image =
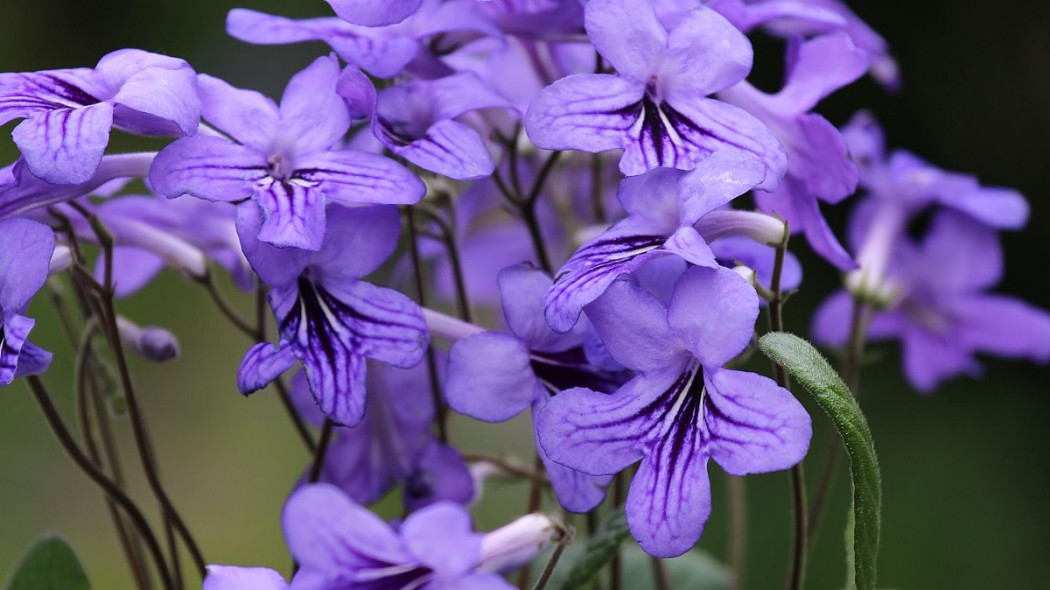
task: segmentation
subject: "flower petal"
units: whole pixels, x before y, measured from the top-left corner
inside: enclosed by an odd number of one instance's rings
[[[393,144],[391,151],[420,167],[456,180],[471,180],[483,178],[492,174],[495,164],[481,136],[472,128],[462,123],[451,120],[442,120],[429,127],[424,137],[402,145]]]
[[[719,13],[702,5],[687,13],[670,32],[666,56],[660,65],[659,74],[665,93],[669,96],[682,97],[690,95],[699,99],[728,87],[744,79],[751,70],[753,55],[751,44],[745,36]]]
[[[267,568],[256,568],[210,565],[207,568],[207,575],[203,583],[203,590],[286,590],[289,586],[280,573]]]
[[[654,295],[629,281],[621,280],[611,284],[604,294],[587,308],[588,319],[614,358],[624,366],[633,370],[647,372],[680,367],[688,355],[669,325],[667,309]]]
[[[503,422],[522,412],[536,399],[538,383],[532,368],[528,349],[518,338],[494,332],[483,332],[456,342],[449,351],[448,378],[446,382],[445,393],[449,406],[456,411],[479,420],[494,422]]]
[[[10,384],[18,374],[20,367],[20,355],[24,345],[28,344],[27,339],[30,332],[35,324],[35,320],[13,313],[4,313],[5,317],[0,325],[0,386],[5,386]]]
[[[198,77],[198,86],[201,96],[203,117],[217,128],[231,136],[240,143],[263,153],[271,152],[277,132],[279,117],[277,105],[270,99],[259,92],[237,88],[220,79],[201,73]]]
[[[109,139],[109,135],[113,120],[113,106],[107,102],[83,107],[54,109],[32,115],[16,127],[12,133],[13,138],[34,175],[52,184],[77,184],[89,180],[98,168]]]
[[[282,517],[282,526],[289,550],[305,570],[313,570],[336,577],[341,573],[349,574],[360,568],[374,567],[375,563],[402,564],[412,560],[401,547],[401,541],[388,525],[372,512],[353,502],[335,487],[327,484],[313,484],[305,486],[292,494],[285,505]]]
[[[245,355],[241,363],[238,373],[238,386],[241,392],[246,395],[263,388],[290,368],[295,361],[295,357],[290,346],[286,343],[282,342],[277,346],[267,342],[254,344]]]
[[[537,147],[553,150],[579,150],[593,153],[622,148],[627,144],[627,134],[637,119],[635,109],[644,95],[644,85],[606,74],[578,74],[565,77],[546,87],[530,105],[525,118],[525,126],[529,137]]]
[[[97,65],[97,71],[110,88],[118,89],[111,101],[115,107],[114,122],[117,127],[135,133],[146,135],[193,135],[197,131],[201,114],[201,106],[195,72],[191,66],[183,60],[136,49],[122,49],[104,56]]]
[[[1050,361],[1050,315],[1046,311],[1015,298],[995,295],[976,295],[958,301],[952,306],[953,316],[960,322],[959,338],[966,346],[981,352],[1014,358],[1024,358],[1043,363]]]
[[[285,182],[275,181],[265,185],[257,186],[253,196],[263,210],[264,220],[259,230],[258,237],[261,241],[283,248],[296,248],[313,251],[320,250],[325,232],[325,211],[324,194],[316,188],[295,182]]]
[[[557,351],[566,349],[581,341],[577,332],[582,333],[582,327],[569,335],[557,334],[550,329],[544,317],[544,297],[553,284],[550,276],[530,263],[520,263],[503,269],[498,273],[498,280],[501,296],[503,315],[511,332],[526,343],[532,349],[546,351]]]
[[[266,158],[262,153],[218,137],[210,136],[194,136],[177,140],[166,147],[156,156],[150,169],[149,177],[150,185],[159,193],[172,199],[185,194],[213,201],[236,201],[249,198],[254,192],[256,182],[268,175]]]
[[[376,0],[325,0],[339,16],[349,22],[370,27],[376,27],[390,25],[400,22],[418,10],[422,0],[385,0],[377,2]]]
[[[666,320],[705,367],[720,367],[742,352],[751,341],[758,312],[758,297],[753,288],[746,280],[729,269],[693,267],[686,271],[676,284]]]
[[[344,207],[340,205],[330,205],[327,210],[327,228],[322,250],[311,255],[310,264],[314,273],[325,283],[340,282],[351,282],[374,272],[392,255],[397,247],[401,228],[401,217],[396,207],[383,205],[363,207]]]
[[[921,393],[930,393],[942,380],[962,375],[977,377],[981,371],[981,365],[974,359],[972,350],[967,347],[965,342],[961,342],[951,334],[939,334],[931,332],[920,326],[908,326],[903,336],[904,370],[909,382]]]
[[[292,78],[286,87],[280,103],[280,119],[279,142],[294,155],[303,155],[330,148],[345,135],[350,125],[350,117],[342,100],[336,92],[336,84],[340,74],[338,62],[334,56],[322,56]]]
[[[868,68],[869,62],[868,54],[856,46],[847,34],[837,32],[820,36],[811,40],[800,42],[797,38],[790,42],[788,53],[788,70],[786,85],[776,96],[777,102],[789,112],[802,113],[812,110],[818,102],[835,91],[853,82],[862,76]]]
[[[706,397],[703,412],[703,428],[709,439],[709,454],[726,472],[738,476],[782,470],[795,465],[805,457],[812,433],[811,418],[792,394],[768,378],[754,373],[728,370],[705,370]]]
[[[481,535],[473,531],[471,515],[463,506],[449,502],[441,502],[424,508],[410,515],[401,526],[400,532],[406,550],[422,564],[434,570],[439,578],[451,578],[465,574],[476,564],[480,553]]]
[[[44,284],[48,276],[50,260],[55,248],[55,239],[54,232],[44,224],[26,219],[16,218],[0,221],[0,244],[4,244],[0,251],[0,313],[17,313],[23,309]]]
[[[646,552],[656,557],[666,558],[678,556],[690,550],[699,539],[711,511],[710,483],[707,472],[707,457],[699,449],[696,431],[691,425],[682,425],[676,433],[686,438],[670,435],[661,440],[642,462],[631,483],[625,507],[628,524],[632,535]]]
[[[329,200],[351,205],[364,203],[381,204],[413,204],[419,201],[425,193],[425,186],[420,179],[405,167],[385,157],[356,150],[342,150],[316,153],[296,159],[296,170],[292,177],[318,184]]]
[[[86,68],[69,69],[19,73],[0,73],[0,126],[18,118],[23,118],[55,109],[73,108],[96,104],[109,98],[109,92],[104,83],[94,70]]]
[[[597,506],[604,500],[606,487],[612,481],[613,475],[590,475],[555,462],[548,457],[540,443],[539,431],[536,425],[536,419],[551,398],[550,394],[544,391],[538,400],[533,404],[534,440],[538,456],[543,462],[546,473],[558,503],[569,512],[585,513]]]
[[[667,49],[668,35],[658,19],[652,2],[648,0],[591,0],[585,7],[585,27],[589,38],[601,55],[621,74],[644,84],[656,70]]]

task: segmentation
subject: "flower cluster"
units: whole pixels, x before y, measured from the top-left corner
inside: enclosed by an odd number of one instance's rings
[[[521,567],[564,530],[552,517],[531,514],[487,534],[473,532],[467,507],[482,497],[484,463],[508,476],[525,470],[536,491],[529,513],[542,510],[541,488],[548,485],[562,510],[583,513],[600,506],[614,477],[631,479],[623,506],[632,537],[653,557],[674,557],[694,548],[712,511],[708,460],[734,476],[791,469],[807,456],[811,418],[785,383],[744,369],[764,305],[776,331],[784,293],[800,287],[803,271],[786,246],[794,233],[847,279],[813,319],[814,338],[831,347],[893,337],[903,340],[905,374],[921,392],[957,374],[977,375],[975,352],[1050,361],[1050,315],[1017,299],[986,293],[1003,275],[997,231],[1022,227],[1028,214],[1024,197],[933,166],[904,151],[885,154],[880,129],[865,111],[840,129],[814,110],[822,99],[869,73],[891,90],[900,83],[885,41],[837,0],[327,0],[335,15],[300,21],[241,8],[229,12],[226,32],[243,42],[272,45],[320,40],[332,48],[290,79],[279,102],[200,72],[178,59],[128,48],[103,57],[96,67],[0,75],[0,123],[21,120],[11,133],[22,157],[0,172],[0,384],[45,371],[52,355],[27,340],[35,321],[21,315],[50,275],[67,274],[81,289],[92,326],[151,360],[169,360],[179,352],[174,335],[112,316],[112,298],[133,296],[167,266],[204,285],[253,343],[227,377],[245,396],[275,383],[315,458],[286,503],[282,521],[290,552],[300,566],[290,583],[273,570],[210,565],[205,590],[384,588],[508,588],[500,574]],[[449,441],[447,409],[478,420],[502,423],[529,409],[535,434],[536,471],[466,455]],[[784,38],[786,79],[774,94],[749,83],[754,56],[749,34]],[[267,318],[246,322],[217,293],[214,274],[219,269],[269,304],[277,342],[267,339]],[[111,130],[175,138],[158,152],[107,152]],[[820,209],[840,204],[861,188],[844,245]],[[365,507],[399,489],[407,517],[391,526]],[[97,244],[100,253],[90,270],[84,245]]]

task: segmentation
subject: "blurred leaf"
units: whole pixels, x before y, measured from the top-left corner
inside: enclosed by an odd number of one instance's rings
[[[852,567],[847,579],[847,587],[862,590],[873,590],[875,586],[877,557],[879,545],[881,508],[881,481],[878,463],[869,426],[858,404],[837,373],[810,343],[794,335],[786,333],[769,333],[760,338],[760,347],[767,356],[787,369],[814,397],[831,418],[842,439],[851,463],[851,476],[853,491],[853,509],[850,519],[853,529],[852,544],[847,543],[847,565]]]
[[[561,590],[572,590],[585,587],[612,558],[622,541],[630,536],[628,526],[623,511],[617,511],[611,515],[588,541],[585,548],[579,558],[573,562],[564,582],[559,586],[550,585]]]
[[[727,590],[730,586],[731,576],[728,569],[708,554],[695,550],[676,558],[662,560],[663,566],[670,579],[672,588],[684,590]],[[623,588],[630,589],[656,588],[652,564],[652,558],[638,546],[633,543],[623,549],[621,555]]]
[[[64,539],[56,535],[45,535],[36,541],[18,565],[5,590],[90,590],[90,583],[80,563],[73,550]]]

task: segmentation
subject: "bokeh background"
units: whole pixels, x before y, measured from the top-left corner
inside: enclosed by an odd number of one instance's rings
[[[1045,587],[1050,565],[1045,558],[1050,520],[1050,391],[1046,367],[988,360],[983,380],[955,380],[926,397],[912,392],[900,376],[898,350],[891,346],[864,372],[864,401],[883,466],[885,497],[880,586],[905,590],[1017,588]],[[854,0],[851,6],[888,39],[903,69],[904,91],[893,96],[867,79],[827,100],[821,109],[834,123],[843,123],[859,106],[873,110],[885,125],[891,145],[905,147],[946,168],[977,173],[984,183],[1017,187],[1031,200],[1032,216],[1026,231],[1003,235],[1008,269],[1002,289],[1049,308],[1050,210],[1047,194],[1050,118],[1050,4],[1024,0],[888,2]],[[268,392],[245,400],[235,392],[235,370],[248,342],[215,314],[202,289],[167,273],[138,296],[121,303],[121,312],[141,323],[169,326],[182,340],[183,357],[170,365],[135,364],[135,375],[152,425],[165,482],[211,562],[288,568],[278,520],[282,500],[308,460],[274,396]],[[238,5],[293,16],[325,15],[327,6],[319,0],[183,0],[177,3],[134,0],[0,0],[0,72],[93,65],[104,53],[123,47],[138,47],[186,58],[199,70],[278,96],[287,78],[324,50],[320,45],[257,47],[242,44],[224,35],[225,12]],[[132,587],[99,494],[60,451],[23,384],[0,391],[0,578],[11,569],[27,544],[43,531],[59,530],[72,540],[98,590]],[[790,541],[790,501],[786,474],[748,477],[750,565],[747,586],[758,590],[778,587],[786,570]],[[842,535],[849,485],[842,469],[810,562],[808,588],[839,588],[843,578]],[[69,409],[72,357],[47,298],[39,297],[33,308],[38,343],[56,352],[55,365],[45,379]],[[803,288],[788,307],[788,328],[804,334],[812,308],[837,284],[838,276],[798,246],[808,273]],[[456,440],[468,448],[525,453],[530,439],[525,422],[498,428],[456,420]],[[493,528],[523,509],[524,488],[507,484],[489,490],[477,517],[480,528]],[[715,513],[699,547],[724,559],[727,539],[725,477],[712,467]],[[776,43],[759,42],[756,70],[761,86],[774,88],[780,67]],[[814,409],[817,429],[810,473],[813,477],[827,433],[827,421]],[[0,162],[14,160],[8,125],[0,136]],[[121,428],[127,470],[137,473],[126,426]],[[144,507],[153,508],[140,477],[133,477],[133,490]],[[847,206],[830,213],[840,224]]]

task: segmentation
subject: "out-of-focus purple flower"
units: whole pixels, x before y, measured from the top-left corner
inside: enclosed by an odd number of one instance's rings
[[[855,192],[859,173],[848,155],[846,143],[837,129],[821,115],[810,112],[822,98],[860,77],[867,68],[868,58],[845,34],[830,34],[808,41],[795,38],[788,45],[787,78],[784,87],[774,95],[763,93],[745,81],[720,93],[719,97],[746,110],[764,122],[780,140],[788,156],[787,174],[776,191],[770,193],[756,192],[756,201],[763,210],[776,213],[789,222],[790,229],[802,231],[815,251],[841,270],[848,271],[856,267],[848,252],[842,247],[820,212],[818,200],[834,205]]]
[[[510,106],[508,102],[491,90],[474,73],[461,73],[434,80],[413,80],[385,88],[377,94],[371,80],[359,70],[351,66],[344,70],[336,89],[346,100],[353,116],[370,118],[372,131],[382,144],[398,155],[424,169],[458,180],[478,179],[491,175],[495,165],[482,136],[473,128],[460,120],[464,115],[477,110]]]
[[[429,40],[442,36],[447,41],[455,40],[459,34],[501,36],[497,26],[479,13],[475,0],[424,0],[418,11],[397,24],[374,27],[355,25],[338,18],[329,17],[295,20],[245,9],[232,9],[227,18],[227,33],[234,37],[249,43],[269,45],[294,43],[308,41],[324,41],[347,62],[379,78],[392,78],[415,61],[420,68],[429,72],[434,69],[445,70],[444,75],[452,72],[449,68],[440,64],[427,45]],[[438,52],[446,52],[448,48],[434,47]]]
[[[35,375],[45,371],[51,360],[52,354],[27,341],[28,336],[35,324],[35,320],[21,315],[31,299],[43,285],[48,276],[55,245],[55,236],[48,227],[34,221],[23,219],[0,220],[0,280],[0,386],[7,386],[17,377]]]
[[[455,342],[450,350],[446,394],[450,408],[483,421],[503,422],[531,407],[534,420],[554,395],[564,390],[580,386],[611,394],[622,381],[619,376],[594,366],[587,359],[584,350],[584,322],[579,323],[575,331],[568,334],[557,334],[551,331],[543,317],[543,297],[551,285],[550,277],[527,263],[503,269],[499,277],[503,301],[503,311],[510,333],[482,332]],[[550,461],[537,444],[537,450],[544,464],[559,503],[569,511],[586,512],[602,501],[609,476],[593,477]]]
[[[175,265],[178,269],[187,270],[199,278],[204,276],[196,265],[188,266],[183,257],[172,255],[190,248],[195,249],[227,271],[239,287],[246,290],[252,288],[254,276],[242,252],[235,225],[236,208],[224,203],[215,203],[198,199],[184,199],[168,200],[146,195],[128,195],[103,202],[94,209],[99,218],[115,236],[116,244],[113,250],[113,277],[115,293],[118,297],[127,297],[137,292],[155,278],[165,265]],[[96,278],[103,275],[102,261],[97,261],[95,270]],[[195,259],[200,256],[187,254]]]
[[[231,566],[209,565],[207,571],[202,590],[287,590],[288,585],[282,575],[275,571],[267,568],[256,567],[252,568]]]
[[[79,184],[53,184],[40,179],[32,174],[24,158],[20,158],[13,164],[0,170],[0,220],[23,215],[46,206],[76,199],[91,194],[97,194],[100,188],[114,181],[146,176],[156,154],[151,152],[104,156],[91,178]]]
[[[528,135],[538,147],[561,150],[572,149],[590,152],[625,149],[619,169],[630,177],[661,166],[690,170],[715,151],[726,150],[757,156],[767,168],[759,187],[773,190],[785,170],[786,156],[775,138],[761,122],[739,108],[707,97],[744,79],[750,70],[753,58],[750,43],[740,32],[715,11],[701,7],[689,13],[670,31],[661,24],[650,0],[590,0],[586,6],[586,26],[589,37],[603,58],[616,69],[618,74],[580,74],[568,76],[547,87],[530,106],[525,123]]]
[[[576,37],[583,41],[584,35],[584,16],[583,3],[579,0],[482,0],[479,4],[480,10],[491,16],[504,33],[525,39],[532,40],[562,41]]]
[[[792,394],[761,375],[724,369],[723,365],[739,354],[750,343],[758,310],[758,298],[753,288],[737,274],[727,269],[692,267],[680,277],[667,308],[646,290],[623,280],[615,282],[586,312],[612,357],[639,374],[611,396],[581,388],[563,392],[553,398],[538,418],[539,439],[550,459],[587,473],[612,475],[641,460],[624,507],[632,534],[645,551],[659,557],[672,557],[688,551],[699,538],[710,513],[710,490],[706,463],[713,458],[728,474],[741,475],[786,469],[804,458],[812,432],[809,416]]]
[[[354,503],[336,488],[325,484],[306,486],[293,495],[286,504],[282,519],[287,544],[293,556],[302,565],[291,585],[292,589],[339,590],[347,588],[406,588],[492,590],[509,590],[514,587],[490,568],[494,566],[514,566],[535,557],[553,535],[553,524],[546,517],[531,515],[486,534],[473,532],[469,513],[460,505],[446,502],[434,504],[409,515],[396,531],[366,509]],[[518,558],[508,563],[505,559],[508,555]]]
[[[329,4],[339,17],[351,23],[371,27],[384,26],[399,23],[419,9],[423,0],[324,0]]]
[[[280,340],[276,347],[263,341],[250,349],[242,362],[238,379],[239,388],[246,394],[261,388],[287,370],[297,358],[304,364],[311,392],[322,412],[337,425],[355,426],[365,414],[366,391],[365,387],[366,357],[407,369],[420,361],[429,342],[424,319],[417,305],[399,292],[359,280],[379,267],[396,248],[401,222],[396,207],[384,206],[350,208],[334,205],[328,207],[329,228],[321,248],[315,252],[289,248],[277,248],[252,238],[264,221],[259,206],[245,206],[239,211],[238,222],[244,253],[262,281],[271,286],[269,301],[279,326]]]
[[[23,73],[0,73],[0,125],[19,118],[24,119],[14,130],[12,135],[34,176],[55,184],[78,184],[88,181],[96,172],[108,143],[111,128],[146,135],[194,135],[198,127],[201,107],[197,93],[195,73],[186,61],[133,49],[124,49],[109,54],[102,58],[94,69],[82,68]]]
[[[809,37],[839,31],[848,35],[857,47],[869,55],[869,73],[883,86],[894,91],[900,89],[900,77],[898,65],[890,53],[887,42],[875,31],[854,13],[840,0],[709,0],[708,5],[722,13],[745,32],[756,26],[764,26],[770,33],[789,38],[800,35]]]
[[[201,74],[199,82],[205,118],[237,142],[214,136],[199,136],[177,140],[158,154],[148,175],[153,188],[170,199],[186,194],[212,201],[251,202],[262,208],[264,221],[258,229],[258,239],[276,246],[318,250],[325,235],[325,203],[332,202],[353,205],[364,203],[403,204],[418,202],[426,190],[421,181],[403,166],[387,158],[365,152],[335,148],[350,127],[350,116],[335,90],[340,68],[335,57],[321,57],[292,78],[285,90],[280,107],[257,92],[237,89],[218,79]]]
[[[440,443],[430,431],[435,415],[426,368],[422,363],[411,369],[400,369],[372,362],[367,374],[366,387],[369,393],[369,403],[364,418],[354,427],[337,429],[328,449],[319,481],[339,486],[354,502],[369,504],[378,500],[397,485],[401,484],[406,508],[413,511],[438,501],[449,501],[466,504],[474,495],[472,478],[462,458],[454,449]],[[324,419],[310,392],[305,373],[299,372],[292,381],[291,395],[299,413],[318,427]]]
[[[882,130],[868,113],[862,112],[857,114],[842,131],[860,171],[860,184],[868,196],[855,210],[850,230],[850,238],[859,268],[848,275],[847,283],[851,291],[880,300],[888,295],[885,279],[894,249],[902,239],[909,223],[924,212],[943,208],[957,211],[988,227],[995,229],[1018,229],[1026,223],[1029,211],[1028,204],[1022,195],[1012,189],[982,186],[974,176],[944,171],[903,150],[897,150],[886,156]]]
[[[760,182],[765,174],[764,164],[752,156],[726,150],[712,155],[689,172],[668,168],[656,169],[643,175],[626,179],[621,183],[618,197],[629,216],[594,239],[581,246],[557,274],[554,284],[545,299],[546,319],[555,331],[564,332],[572,328],[584,306],[598,298],[617,277],[633,272],[654,257],[676,255],[695,265],[718,266],[718,262],[705,240],[719,237],[725,233],[758,230],[766,242],[779,242],[783,234],[783,223],[766,215],[720,209],[725,205]],[[704,226],[702,233],[695,226],[698,222]]]
[[[894,298],[885,309],[875,309],[867,334],[871,340],[899,339],[903,346],[905,375],[919,392],[931,392],[942,380],[961,375],[978,376],[981,368],[974,355],[980,353],[1010,358],[1023,358],[1043,363],[1050,361],[1050,314],[1015,298],[987,293],[1002,279],[1002,253],[995,231],[956,211],[944,210],[935,215],[928,233],[918,243],[904,237],[895,246],[887,271],[887,283]],[[824,345],[843,346],[848,341],[854,302],[850,293],[844,290],[827,299],[815,315],[812,331],[815,339]]]

